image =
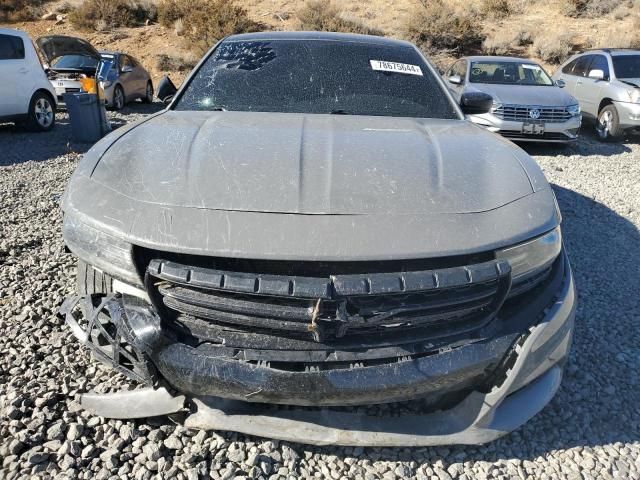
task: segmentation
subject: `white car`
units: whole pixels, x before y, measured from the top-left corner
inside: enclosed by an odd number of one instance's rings
[[[0,122],[14,122],[18,124],[25,124],[29,129],[37,131],[50,131],[55,125],[56,100],[55,92],[43,68],[32,41],[26,33],[19,30],[0,28]]]

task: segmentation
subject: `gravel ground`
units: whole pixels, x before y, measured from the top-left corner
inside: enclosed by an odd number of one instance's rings
[[[124,380],[90,359],[55,314],[64,296],[73,290],[75,260],[64,252],[60,231],[61,217],[57,202],[78,159],[88,145],[68,144],[70,129],[63,114],[55,131],[48,134],[28,134],[4,125],[0,131],[0,479],[32,476],[82,478],[274,478],[305,477],[328,478],[421,478],[640,479],[640,332],[636,324],[640,318],[640,144],[637,137],[615,145],[602,145],[588,135],[577,145],[565,149],[552,147],[528,147],[554,185],[564,217],[563,232],[573,265],[580,296],[574,345],[566,376],[559,392],[548,408],[519,430],[487,446],[401,449],[311,447],[226,433],[189,431],[167,419],[130,422],[108,421],[82,413],[76,402],[77,394],[93,389],[117,388]],[[120,114],[109,114],[118,123],[130,122],[158,108],[136,105]]]

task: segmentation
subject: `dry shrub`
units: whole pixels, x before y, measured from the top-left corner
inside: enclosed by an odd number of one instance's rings
[[[330,0],[309,0],[297,13],[300,30],[353,33],[382,36],[383,32],[369,26],[354,16],[344,14],[337,5]]]
[[[42,6],[45,0],[0,0],[0,22],[14,22],[35,20],[43,14]]]
[[[508,16],[515,12],[512,11],[510,0],[482,0],[481,7],[481,12],[486,16],[494,18],[503,18]]]
[[[168,28],[174,28],[178,34],[178,21],[182,22],[181,29],[190,50],[200,56],[207,52],[217,41],[228,35],[256,31],[263,29],[264,25],[252,20],[245,9],[231,0],[162,0],[158,5],[158,22]]]
[[[516,43],[514,38],[505,30],[498,30],[494,35],[485,39],[482,45],[483,53],[489,55],[507,55],[513,52],[513,47]]]
[[[189,14],[184,17],[185,27],[185,38],[193,52],[198,55],[203,55],[218,41],[228,35],[258,31],[263,29],[263,25],[252,20],[248,15],[247,10],[237,4],[232,0],[191,0]]]
[[[177,20],[184,18],[189,12],[184,0],[162,0],[157,4],[158,12],[158,22],[167,28],[172,28]]]
[[[177,36],[181,36],[184,35],[185,28],[184,27],[184,22],[182,18],[178,18],[174,23],[174,31]]]
[[[154,3],[150,0],[84,0],[82,4],[68,16],[71,22],[76,28],[87,30],[104,30],[117,27],[130,27],[142,24],[147,20],[154,20],[157,16],[157,10]]]
[[[563,0],[562,8],[565,15],[572,17],[576,17],[595,18],[600,17],[609,13],[616,9],[622,2],[622,0]]]
[[[477,18],[477,13],[470,9],[465,3],[456,8],[442,0],[421,0],[420,4],[410,14],[404,28],[404,34],[408,39],[430,54],[434,53],[441,49],[455,50],[459,53],[466,53],[480,47],[484,39]]]
[[[640,48],[640,16],[635,16],[630,27],[620,28],[619,26],[615,28],[611,28],[602,33],[597,42],[594,42],[594,45],[600,48]]]
[[[175,56],[164,54],[160,54],[156,56],[156,68],[161,71],[165,72],[170,71],[185,71],[190,70],[197,64],[197,60],[193,57]]]
[[[65,1],[57,6],[55,9],[55,13],[60,14],[67,14],[73,11],[74,7],[69,1]]]
[[[533,44],[535,37],[533,33],[529,30],[520,30],[515,34],[514,38],[514,42],[519,46],[527,46]]]
[[[573,44],[571,40],[571,36],[567,34],[559,34],[555,35],[547,32],[547,33],[536,38],[533,44],[534,49],[537,55],[544,61],[550,64],[559,64],[567,58],[571,53],[573,49]]]

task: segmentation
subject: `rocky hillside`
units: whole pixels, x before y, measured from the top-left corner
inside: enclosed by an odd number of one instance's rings
[[[136,57],[149,69],[156,81],[167,72],[179,83],[208,46],[222,35],[239,31],[261,29],[284,30],[310,29],[364,32],[409,39],[419,44],[441,68],[447,65],[456,57],[468,53],[509,54],[538,59],[551,70],[573,51],[600,46],[619,47],[640,47],[640,0],[450,0],[306,0],[237,0],[234,5],[230,0],[92,0],[83,5],[83,0],[1,0],[0,5],[0,25],[26,30],[34,38],[47,34],[76,35],[87,39],[99,49],[124,51]],[[237,10],[229,10],[230,3]]]

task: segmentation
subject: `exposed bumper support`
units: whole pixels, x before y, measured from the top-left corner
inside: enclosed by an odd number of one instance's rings
[[[268,408],[264,413],[257,412],[253,405],[219,399],[195,400],[197,411],[186,419],[185,426],[193,428],[233,431],[265,437],[274,437],[282,440],[320,445],[377,446],[415,446],[461,444],[482,444],[493,440],[517,428],[541,410],[551,399],[559,387],[562,375],[560,367],[554,367],[545,374],[520,391],[508,397],[492,411],[486,411],[482,404],[489,398],[475,392],[455,408],[447,411],[423,415],[409,415],[398,417],[367,417],[362,415],[324,410],[308,412],[298,411],[284,411],[280,414],[269,414]],[[465,427],[470,412],[485,411],[485,417]]]

